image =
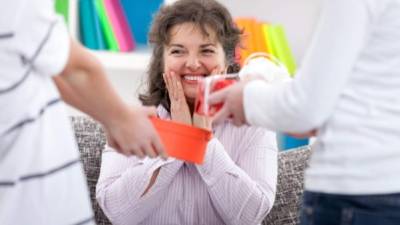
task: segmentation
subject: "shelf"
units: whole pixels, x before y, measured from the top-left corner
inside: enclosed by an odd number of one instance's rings
[[[100,51],[96,51],[90,50],[90,52],[94,54],[100,61],[107,70],[122,71],[144,71],[146,70],[150,60],[151,54],[150,50],[140,50],[128,53],[118,52]]]

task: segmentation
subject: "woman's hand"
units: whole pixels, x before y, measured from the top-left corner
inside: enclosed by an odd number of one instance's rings
[[[194,112],[193,117],[193,126],[208,130],[211,130],[212,128],[212,117],[201,115]],[[221,70],[218,65],[216,68],[215,67],[211,73],[211,76],[217,74],[223,74],[225,70]]]
[[[192,122],[190,110],[185,97],[180,77],[176,75],[174,71],[169,71],[165,73],[164,72],[163,76],[168,92],[170,100],[171,108],[171,116],[172,120],[178,122],[183,123],[188,125],[192,125]]]
[[[196,113],[194,113],[193,116],[193,126],[204,129],[209,130],[213,129],[212,128],[212,118],[208,117],[209,116],[200,115]]]

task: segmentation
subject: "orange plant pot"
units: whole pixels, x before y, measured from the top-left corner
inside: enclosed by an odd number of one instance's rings
[[[207,143],[211,138],[213,134],[209,131],[204,129],[198,128],[175,122],[171,121],[163,120],[158,118],[152,117],[151,120],[159,135],[164,146],[166,150],[169,155],[178,159],[198,164],[203,164]]]

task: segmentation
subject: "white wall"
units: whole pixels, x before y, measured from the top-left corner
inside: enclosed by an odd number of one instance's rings
[[[253,17],[265,22],[277,23],[282,24],[285,28],[286,33],[297,62],[299,65],[306,49],[309,43],[320,12],[321,0],[243,0],[218,0],[228,8],[234,17],[242,16]]]
[[[320,11],[321,4],[321,0],[217,0],[227,7],[234,17],[253,17],[265,22],[278,23],[284,25],[284,27],[297,62],[300,66],[301,60],[311,39]],[[166,3],[171,3],[177,0],[165,0]]]
[[[143,80],[146,75],[144,69],[141,71],[116,70],[114,69],[106,69],[107,77],[111,83],[111,84],[116,91],[118,95],[127,103],[131,105],[136,105],[141,103],[138,100],[138,92],[140,88],[143,88]],[[68,106],[67,108],[69,115],[76,116],[84,115],[85,114],[72,107]]]

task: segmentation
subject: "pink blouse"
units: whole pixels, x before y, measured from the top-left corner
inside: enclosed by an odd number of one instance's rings
[[[126,157],[107,147],[102,156],[102,165],[96,192],[97,199],[104,212],[113,224],[117,225],[121,224],[202,224],[206,225],[219,224],[237,224],[243,225],[260,224],[272,207],[275,197],[277,177],[277,151],[275,133],[261,128],[251,127],[236,127],[228,122],[214,126],[214,136],[208,144],[204,162],[201,166],[170,158],[165,161],[159,158],[152,159],[148,158],[141,160],[135,157]],[[143,194],[155,169],[162,167],[154,184],[144,196]],[[163,108],[159,106],[158,110],[160,118],[169,119],[169,113]]]

